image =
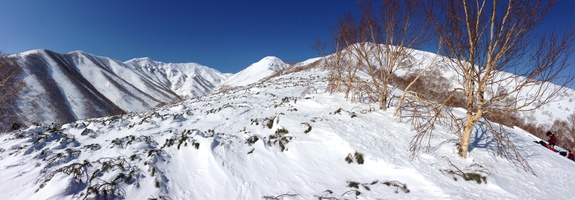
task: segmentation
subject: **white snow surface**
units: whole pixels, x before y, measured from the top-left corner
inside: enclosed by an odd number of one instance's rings
[[[505,127],[521,153],[529,162],[536,175],[523,171],[521,167],[499,156],[497,147],[490,132],[477,127],[473,133],[469,159],[458,158],[456,150],[457,136],[446,127],[439,127],[431,141],[430,151],[411,158],[409,143],[415,134],[408,122],[392,117],[392,109],[381,111],[374,105],[346,101],[341,95],[325,93],[327,73],[318,69],[312,69],[283,75],[261,82],[147,111],[94,119],[82,120],[56,127],[30,127],[24,130],[0,135],[0,193],[3,199],[60,199],[97,198],[96,193],[87,193],[90,188],[100,189],[100,195],[107,189],[117,198],[140,199],[169,197],[169,199],[262,199],[268,197],[284,199],[380,199],[572,199],[575,195],[575,163],[534,143],[534,136],[517,128]],[[441,171],[458,169],[467,172],[479,169],[488,182],[479,184]],[[356,152],[363,155],[363,163],[355,157]],[[408,192],[394,185],[405,186]],[[345,161],[349,155],[352,163]]]

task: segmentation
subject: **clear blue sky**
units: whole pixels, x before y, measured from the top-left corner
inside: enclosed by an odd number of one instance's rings
[[[155,60],[165,62],[194,62],[226,72],[235,73],[266,56],[276,56],[287,62],[300,61],[320,55],[313,48],[316,38],[330,39],[330,26],[336,23],[338,18],[348,12],[358,10],[356,1],[338,0],[199,0],[176,0],[170,1],[146,0],[5,0],[0,5],[0,50],[10,54],[35,49],[47,49],[62,53],[78,50],[122,61],[139,57],[149,57]]]
[[[328,41],[331,35],[330,31],[339,17],[349,12],[357,12],[357,1],[345,0],[184,0],[161,1],[157,0],[4,0],[0,5],[0,50],[10,54],[35,49],[47,49],[62,53],[78,50],[122,61],[139,57],[149,57],[155,60],[165,62],[194,62],[226,72],[235,73],[268,55],[276,56],[287,62],[302,61],[319,55],[313,47],[317,38]],[[561,0],[550,14],[545,26],[560,28],[573,27],[575,23],[575,0]]]

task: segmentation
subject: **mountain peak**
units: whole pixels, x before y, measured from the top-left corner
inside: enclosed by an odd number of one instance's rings
[[[279,61],[277,60],[281,61],[281,59],[275,56],[267,56],[263,58],[259,61],[261,62],[262,61]]]
[[[90,54],[86,52],[81,50],[77,50],[69,52],[69,54]]]
[[[258,81],[264,78],[284,69],[288,67],[288,65],[280,59],[274,56],[266,56],[259,61],[250,65],[250,66],[236,74],[231,77],[221,85],[234,86],[245,86]]]
[[[266,66],[270,69],[275,71],[280,70],[282,70],[277,67],[280,67],[284,65],[286,65],[287,64],[280,59],[280,58],[273,56],[266,56],[259,61],[251,65],[250,67],[255,66],[260,66],[265,68]]]
[[[8,56],[19,56],[21,57],[29,55],[37,54],[41,54],[50,51],[46,49],[32,49],[34,50],[30,50],[19,53],[13,54]]]

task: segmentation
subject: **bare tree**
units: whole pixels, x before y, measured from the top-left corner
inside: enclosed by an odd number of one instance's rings
[[[342,92],[345,94],[345,98],[349,98],[351,92],[356,89],[358,84],[356,83],[358,80],[356,75],[362,63],[354,62],[355,58],[354,52],[347,48],[348,46],[352,46],[360,41],[358,32],[359,28],[357,23],[350,14],[346,14],[345,16],[339,19],[337,25],[333,38],[333,54],[327,55],[327,51],[323,43],[319,41],[316,42],[316,47],[323,56],[323,61],[325,66],[329,73],[328,84],[327,90],[331,93]]]
[[[428,10],[429,17],[436,27],[441,42],[442,54],[446,56],[452,71],[458,74],[460,86],[454,89],[449,98],[434,110],[445,114],[434,114],[429,121],[434,121],[441,117],[449,116],[459,135],[459,156],[467,158],[471,134],[478,123],[493,133],[503,156],[509,159],[516,159],[527,171],[532,171],[528,164],[515,147],[509,136],[503,129],[497,128],[483,119],[487,116],[496,116],[503,117],[517,112],[534,110],[553,100],[563,91],[565,86],[573,80],[573,72],[569,70],[569,55],[573,49],[573,31],[561,36],[553,32],[545,35],[538,35],[536,29],[555,1],[551,0],[457,0],[453,1],[436,1],[427,8],[439,8],[439,10]],[[448,110],[445,105],[451,98],[463,98],[466,118],[460,119]],[[419,135],[412,141],[412,149],[422,144],[424,136],[431,133],[430,123],[420,127]]]
[[[5,123],[11,123],[6,121],[12,119],[14,110],[11,106],[12,106],[11,101],[18,93],[24,85],[22,80],[18,79],[18,75],[22,72],[20,68],[13,63],[11,61],[7,56],[0,52],[0,115]],[[0,129],[2,129],[1,125]]]
[[[337,25],[337,32],[334,36],[335,53],[325,59],[331,76],[329,89],[331,92],[343,90],[346,98],[366,98],[380,103],[380,109],[386,109],[388,104],[391,79],[392,75],[401,67],[405,67],[410,64],[412,52],[426,41],[430,32],[429,26],[426,22],[421,1],[415,0],[382,0],[377,7],[370,0],[360,1],[360,17],[357,21],[349,14],[341,18]],[[363,80],[357,77],[358,71],[366,72],[370,80]],[[351,91],[355,95],[350,95]]]
[[[563,148],[572,152],[575,152],[575,113],[573,113],[568,116],[566,120],[556,120],[552,125],[552,126],[546,129],[554,133],[557,137],[558,141],[557,145],[559,145]],[[541,134],[535,134],[538,136],[544,139],[546,136],[542,130]]]
[[[416,0],[383,0],[379,5],[379,12],[372,9],[378,7],[371,5],[371,1],[366,1],[361,4],[361,17],[364,28],[369,36],[372,46],[363,49],[368,52],[363,54],[361,58],[366,65],[366,70],[371,77],[375,91],[379,92],[380,109],[386,110],[389,98],[389,86],[392,76],[398,69],[410,67],[413,65],[411,56],[414,51],[428,41],[431,31],[429,23],[425,23],[425,14],[422,1]]]

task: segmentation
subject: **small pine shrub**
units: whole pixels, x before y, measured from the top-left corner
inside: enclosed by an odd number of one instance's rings
[[[87,145],[85,145],[81,148],[94,151],[97,150],[101,149],[101,146],[99,144],[95,143]]]
[[[449,163],[454,169],[441,169],[440,171],[445,174],[449,174],[452,175],[454,180],[456,181],[458,180],[456,176],[460,177],[467,181],[475,181],[479,184],[483,183],[487,183],[486,179],[488,178],[486,176],[491,174],[489,170],[478,164],[474,163],[472,164],[468,167],[463,170],[454,165],[449,159],[447,159]]]
[[[252,135],[254,136],[250,136],[249,139],[248,137],[244,143],[249,145],[250,146],[251,146],[256,143],[259,139],[260,138],[256,135]]]
[[[354,156],[355,156],[357,163],[361,165],[362,163],[363,165],[364,161],[363,154],[359,152],[355,152]]]
[[[282,152],[287,149],[285,146],[286,144],[290,142],[293,138],[292,136],[288,136],[286,135],[290,132],[286,129],[284,128],[280,128],[276,130],[275,134],[269,136],[269,137],[266,143],[268,146],[277,145],[281,148],[280,149]]]
[[[472,172],[468,173],[464,173],[463,176],[464,180],[469,181],[475,180],[478,184],[481,184],[482,182],[486,183],[486,177],[481,175],[477,173],[473,173]]]
[[[340,108],[338,109],[333,113],[336,114],[341,114],[342,109]]]
[[[391,181],[382,182],[382,184],[389,186],[393,186],[396,187],[396,191],[394,192],[398,193],[400,189],[406,193],[409,193],[410,191],[407,187],[407,185],[402,183],[398,181],[393,180]]]
[[[270,119],[268,118],[266,118],[266,122],[265,126],[270,129],[272,129],[275,117]]]
[[[351,153],[350,154],[349,153],[347,157],[346,155],[345,161],[349,164],[351,164],[353,161],[353,157]]]
[[[358,182],[352,181],[348,181],[348,183],[347,187],[349,187],[359,189],[359,187],[360,183]]]
[[[308,133],[312,130],[312,125],[311,127],[310,123],[304,122],[306,123],[301,123],[306,126],[307,126],[307,129],[303,132],[307,134]]]
[[[349,164],[353,163],[355,159],[355,162],[361,165],[362,164],[364,164],[364,158],[362,153],[356,151],[353,155],[350,153],[346,156],[345,161]]]
[[[275,133],[278,134],[286,134],[290,132],[286,129],[284,128],[280,128],[276,130]]]

